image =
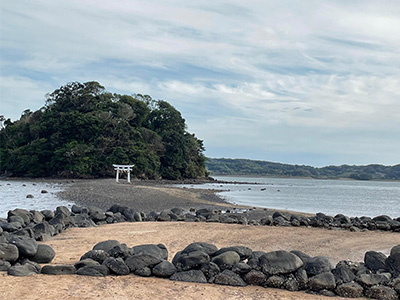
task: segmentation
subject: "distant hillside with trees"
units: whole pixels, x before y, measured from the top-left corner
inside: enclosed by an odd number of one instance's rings
[[[133,175],[142,178],[161,178],[172,179],[206,177],[205,160],[203,142],[187,131],[185,121],[180,112],[167,102],[161,100],[157,101],[146,95],[122,95],[108,92],[98,82],[71,82],[47,95],[44,107],[34,112],[28,110],[24,111],[20,119],[14,122],[9,119],[1,118],[0,143],[0,174],[8,176],[19,176],[42,177],[50,176],[67,177],[101,177],[112,176],[114,172],[112,164],[134,164]]]
[[[206,166],[211,175],[244,175],[265,176],[288,177],[302,177],[335,179],[340,178],[350,178],[360,180],[385,179],[400,180],[400,164],[393,166],[386,166],[377,164],[373,164],[364,166],[352,166],[348,165],[334,166],[328,166],[319,168],[305,165],[295,165],[276,163],[272,162],[243,159],[211,158],[207,158]]]

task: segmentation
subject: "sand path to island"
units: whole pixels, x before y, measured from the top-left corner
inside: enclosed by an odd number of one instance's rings
[[[346,259],[362,261],[366,251],[370,250],[381,251],[388,254],[390,248],[400,243],[400,234],[388,232],[353,232],[341,230],[332,230],[309,228],[255,226],[238,225],[234,224],[163,222],[142,222],[138,223],[124,223],[100,226],[95,228],[72,228],[45,243],[55,248],[56,256],[51,264],[73,264],[87,251],[100,241],[115,239],[131,247],[142,244],[165,244],[169,251],[170,262],[174,254],[192,242],[202,241],[214,244],[219,247],[243,245],[255,250],[271,251],[276,250],[300,250],[313,256],[320,255],[328,256],[333,263]],[[140,277],[132,275],[118,277],[112,276],[98,278],[74,275],[55,276],[47,275],[38,275],[27,277],[12,277],[0,272],[0,299],[12,300],[17,299],[31,300],[36,299],[115,299],[119,300],[132,299],[277,299],[281,300],[308,299],[345,299],[340,297],[330,298],[298,292],[292,292],[255,286],[235,287],[170,281],[166,279]]]

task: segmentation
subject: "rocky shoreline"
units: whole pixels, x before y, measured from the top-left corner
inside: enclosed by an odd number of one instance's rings
[[[55,210],[31,211],[20,209],[9,211],[7,219],[0,219],[0,270],[7,271],[9,275],[22,276],[37,274],[73,274],[95,276],[105,276],[109,274],[126,275],[131,273],[141,276],[156,276],[181,281],[239,286],[252,285],[280,288],[291,291],[306,290],[310,292],[328,296],[338,295],[346,297],[355,297],[366,296],[377,299],[397,299],[400,292],[400,245],[393,247],[389,256],[379,252],[371,251],[367,252],[363,262],[340,261],[334,268],[326,257],[311,257],[300,251],[276,251],[267,253],[242,246],[234,246],[227,249],[218,249],[213,245],[198,243],[192,244],[176,254],[171,263],[166,258],[167,249],[161,245],[147,245],[130,248],[115,241],[102,243],[106,245],[115,244],[107,249],[98,246],[82,256],[81,261],[73,265],[47,265],[41,268],[40,263],[50,263],[55,254],[50,246],[36,243],[36,241],[45,241],[71,227],[92,227],[111,223],[155,221],[160,222],[220,222],[230,224],[277,226],[309,226],[335,229],[366,230],[387,230],[398,231],[400,222],[384,216],[363,220],[356,218],[351,219],[342,215],[331,217],[321,214],[310,217],[294,215],[289,216],[278,212],[258,220],[246,218],[243,213],[224,212],[207,208],[186,211],[181,208],[145,213],[115,203],[106,211],[93,207],[82,207],[74,205],[70,211],[67,207],[59,207]],[[156,251],[163,254],[162,258],[155,255]]]

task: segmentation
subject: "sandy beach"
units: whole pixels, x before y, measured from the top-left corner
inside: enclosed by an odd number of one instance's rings
[[[374,231],[364,232],[353,232],[342,230],[329,230],[318,228],[277,227],[211,223],[155,222],[142,222],[138,223],[123,223],[107,225],[91,228],[71,228],[46,243],[57,252],[52,264],[73,264],[97,243],[109,239],[115,239],[130,246],[163,243],[169,251],[170,262],[175,253],[193,242],[208,242],[220,247],[243,245],[255,250],[271,251],[278,250],[300,250],[312,256],[322,255],[329,257],[334,264],[341,260],[363,261],[365,251],[374,250],[388,254],[391,247],[400,244],[400,237],[399,233]],[[303,292],[292,292],[256,286],[236,287],[170,281],[157,278],[146,278],[133,275],[98,278],[69,275],[60,276],[38,275],[27,277],[12,277],[1,272],[0,299],[104,299],[267,299],[328,299],[327,297],[307,294]],[[117,184],[111,179],[104,180],[77,180],[60,195],[65,199],[71,200],[81,205],[93,205],[105,209],[116,203],[129,206],[143,212],[156,211],[172,207],[193,208],[211,207],[223,209],[236,207],[218,198],[213,191],[178,189],[150,182],[135,182],[131,184]],[[253,213],[269,213],[269,210],[257,209]],[[329,299],[345,299],[339,297]]]

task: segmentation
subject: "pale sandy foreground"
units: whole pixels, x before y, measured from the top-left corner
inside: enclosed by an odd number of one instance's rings
[[[199,241],[212,243],[219,247],[238,245],[247,246],[254,250],[272,251],[277,250],[300,250],[313,256],[322,255],[330,257],[333,263],[346,259],[362,261],[366,251],[371,250],[380,251],[388,254],[390,248],[400,243],[399,233],[381,232],[357,232],[287,227],[247,226],[243,225],[203,223],[157,222],[144,222],[142,223],[123,223],[90,228],[76,228],[70,229],[46,243],[52,246],[56,252],[56,256],[52,264],[73,264],[97,243],[109,239],[115,239],[130,246],[153,243],[154,244],[163,243],[168,247],[170,260],[177,251],[181,250],[190,243]],[[0,272],[0,299],[80,299],[235,299],[344,299],[339,297],[331,298],[307,294],[303,292],[292,292],[255,286],[241,287],[233,287],[205,284],[178,282],[156,278],[145,278],[132,275],[119,277],[113,276],[98,278],[73,275],[56,276],[46,275],[38,275],[27,277],[12,277]]]

